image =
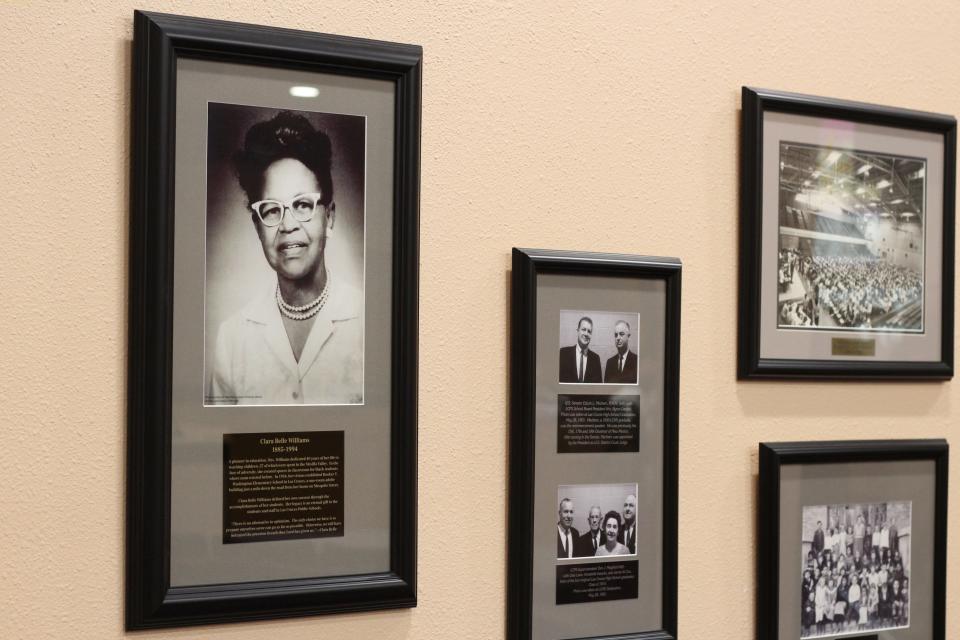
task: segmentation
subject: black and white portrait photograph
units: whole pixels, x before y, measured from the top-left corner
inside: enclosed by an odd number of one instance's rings
[[[557,559],[615,556],[631,556],[636,554],[637,544],[637,484],[621,484],[560,485],[558,489],[557,544]]]
[[[924,245],[926,182],[926,163],[924,159],[781,141],[779,169],[779,244],[777,270],[779,328],[790,328],[919,333],[924,331]]]
[[[907,627],[910,622],[910,546],[912,502],[907,501],[862,504],[843,504],[808,506],[802,508],[801,563],[801,638],[858,634]]]
[[[559,382],[571,384],[625,384],[636,385],[638,381],[638,314],[603,311],[560,310]]]
[[[364,291],[366,120],[361,116],[289,110],[209,102],[208,107],[204,372],[206,405],[348,405],[364,403]]]

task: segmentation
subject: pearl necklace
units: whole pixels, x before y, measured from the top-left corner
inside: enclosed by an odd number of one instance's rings
[[[278,283],[276,290],[276,298],[279,310],[285,316],[290,319],[300,321],[308,319],[317,314],[323,307],[328,297],[329,287],[325,284],[324,289],[318,297],[305,305],[299,306],[290,305],[283,300]]]

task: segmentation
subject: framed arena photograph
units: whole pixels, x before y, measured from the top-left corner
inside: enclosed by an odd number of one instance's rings
[[[862,441],[761,443],[759,489],[758,638],[765,640],[803,640],[817,638],[863,640],[945,640],[946,551],[948,446],[945,440]]]
[[[152,13],[134,12],[131,195],[126,580],[126,627],[132,630],[416,606],[416,439],[419,145],[422,50],[417,46]]]
[[[512,280],[510,479],[508,538],[508,636],[510,640],[598,639],[675,640],[677,634],[677,493],[680,299],[681,263],[673,258],[524,249],[514,249]]]
[[[956,165],[956,120],[951,116],[744,87],[742,93],[740,254],[738,378],[870,378],[947,379],[953,375],[955,169]]]

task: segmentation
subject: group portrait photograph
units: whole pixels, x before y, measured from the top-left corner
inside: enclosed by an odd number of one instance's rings
[[[912,502],[906,502],[804,506],[802,511],[801,560],[801,638],[858,634],[907,627],[910,621],[910,591],[911,563],[910,542]]]
[[[557,543],[557,559],[635,555],[637,551],[637,484],[616,484],[562,485],[558,487]]]

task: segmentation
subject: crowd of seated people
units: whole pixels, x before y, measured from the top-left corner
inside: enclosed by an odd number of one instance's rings
[[[813,256],[809,278],[816,292],[817,301],[821,308],[826,308],[840,327],[871,327],[873,318],[921,300],[923,292],[923,283],[921,273],[872,257],[828,256]]]
[[[909,576],[900,554],[896,527],[884,522],[873,526],[865,524],[862,517],[855,526],[831,528],[825,535],[820,522],[804,564],[801,591],[801,638],[907,626],[909,622]]]
[[[814,310],[812,302],[812,296],[807,295],[801,300],[794,300],[781,303],[779,313],[779,322],[780,326],[792,326],[805,327],[814,326]]]

